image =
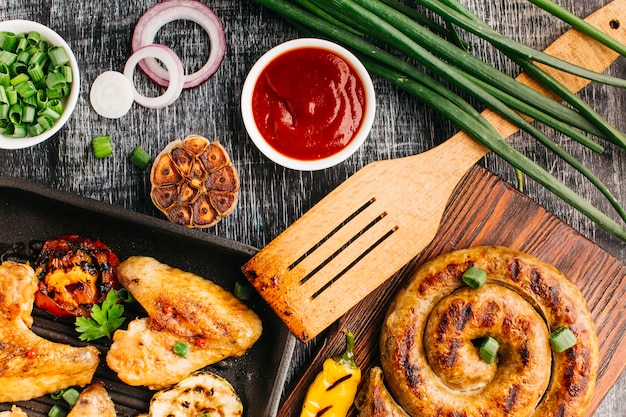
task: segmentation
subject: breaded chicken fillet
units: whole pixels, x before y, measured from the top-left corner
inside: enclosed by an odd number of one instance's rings
[[[99,350],[94,347],[77,347],[49,341],[38,336],[30,330],[33,320],[31,315],[34,301],[34,295],[38,288],[38,281],[32,268],[28,265],[5,260],[0,267],[0,402],[26,401],[71,386],[83,386],[90,383],[99,363]]]
[[[261,335],[262,323],[257,315],[232,294],[213,282],[191,273],[165,265],[152,258],[135,256],[123,261],[116,270],[118,280],[135,298],[146,311],[149,317],[137,319],[130,323],[127,330],[117,330],[113,337],[114,342],[107,355],[107,363],[123,382],[133,386],[142,385],[156,390],[174,385],[193,372],[228,357],[243,355]],[[181,347],[183,351],[188,347],[189,353],[180,352]]]
[[[96,381],[81,392],[76,403],[71,410],[67,417],[85,417],[89,416],[96,417],[116,417],[115,406],[104,386],[101,381]]]

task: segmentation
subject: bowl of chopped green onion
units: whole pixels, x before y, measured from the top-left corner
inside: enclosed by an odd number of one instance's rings
[[[30,147],[42,142],[54,135],[67,121],[75,109],[80,89],[80,76],[77,61],[69,46],[61,36],[46,26],[36,22],[25,20],[0,21],[0,148],[15,149]]]

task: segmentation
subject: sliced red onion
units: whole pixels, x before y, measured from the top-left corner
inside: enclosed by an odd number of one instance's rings
[[[219,18],[207,5],[195,0],[165,0],[149,8],[140,18],[136,24],[131,43],[133,51],[153,43],[156,35],[161,27],[174,20],[189,20],[198,24],[207,32],[210,43],[210,54],[204,66],[194,73],[184,76],[184,88],[190,88],[200,85],[214,74],[222,62],[226,47],[226,41],[223,26]],[[152,81],[164,87],[169,84],[169,75],[154,59],[148,59],[139,63],[140,67]]]
[[[131,81],[135,102],[145,107],[155,109],[164,107],[173,103],[179,96],[183,89],[184,81],[184,70],[181,62],[176,53],[166,46],[158,44],[151,44],[140,48],[131,55],[125,65],[124,74]],[[139,93],[134,84],[134,71],[136,66],[141,62],[150,58],[159,60],[164,64],[170,77],[170,81],[165,92],[161,96],[153,97],[147,97]]]

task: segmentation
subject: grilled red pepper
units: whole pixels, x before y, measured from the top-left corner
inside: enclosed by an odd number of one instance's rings
[[[34,263],[36,273],[39,280],[39,289],[35,296],[35,304],[56,316],[89,316],[93,305],[104,300],[109,290],[120,287],[113,273],[114,268],[119,264],[119,259],[105,244],[98,240],[94,241],[75,235],[67,235],[54,239],[50,239],[45,242],[39,255]]]

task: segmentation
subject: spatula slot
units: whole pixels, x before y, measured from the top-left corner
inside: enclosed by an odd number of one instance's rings
[[[388,214],[384,212],[374,218],[371,222],[361,229],[333,253],[328,257],[321,262],[320,262],[318,266],[313,269],[306,275],[300,279],[300,284],[304,284],[306,282],[326,265],[346,249],[355,241],[369,230]],[[320,246],[319,244],[314,245],[316,248]]]
[[[385,241],[389,237],[398,229],[398,226],[394,226],[393,228],[388,231],[375,242],[371,245],[339,273],[311,295],[312,300],[319,296],[319,295],[342,277],[346,273],[352,269],[356,264],[366,256],[379,245]]]
[[[298,265],[318,248],[331,238],[346,225],[352,220],[364,211],[376,201],[376,197],[373,197],[356,210],[349,216],[341,222],[331,231],[327,235],[321,239],[313,246],[302,255],[295,261],[287,267],[288,272],[293,269]],[[306,278],[305,280],[301,282],[306,282]]]

